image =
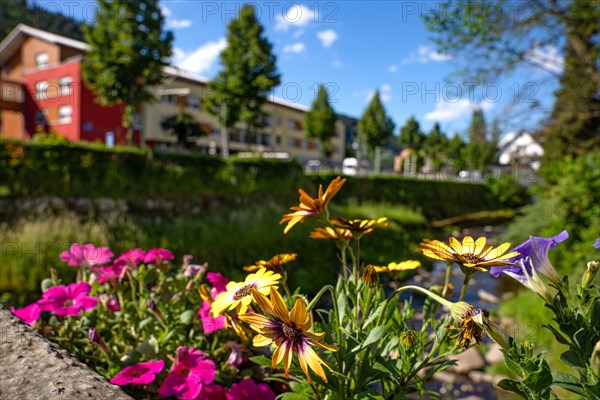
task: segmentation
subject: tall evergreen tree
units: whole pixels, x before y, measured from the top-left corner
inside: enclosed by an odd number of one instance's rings
[[[336,134],[335,129],[336,115],[329,102],[327,89],[321,83],[319,86],[317,97],[313,102],[310,110],[305,114],[304,127],[306,134],[308,138],[314,138],[318,140],[322,151],[325,157],[329,158],[333,152],[331,140]]]
[[[421,131],[419,123],[414,116],[411,116],[400,130],[399,134],[398,141],[401,146],[411,146],[417,149],[422,149],[424,143],[425,137],[424,133]]]
[[[468,163],[473,168],[481,171],[486,167],[484,157],[484,152],[487,145],[487,126],[482,109],[477,109],[472,112],[472,117],[468,133],[469,141],[467,148],[468,148]]]
[[[264,125],[264,115],[262,108],[270,91],[280,84],[280,75],[277,70],[275,56],[272,52],[272,45],[264,35],[264,29],[255,15],[255,10],[252,5],[246,4],[241,9],[238,16],[227,25],[227,46],[220,55],[221,70],[209,86],[209,94],[206,99],[207,111],[218,118],[221,128],[221,142],[222,156],[226,158],[229,154],[228,137],[228,129],[234,126],[237,121],[244,121],[247,129],[251,131]]]
[[[445,135],[442,131],[439,123],[436,122],[433,127],[430,133],[425,137],[423,145],[424,150],[427,155],[430,159],[432,163],[434,170],[439,170],[443,166],[444,160],[444,152],[446,147],[448,143],[448,140]]]
[[[171,55],[172,33],[164,30],[164,17],[161,13],[157,0],[98,0],[94,25],[90,26],[83,25],[85,38],[91,47],[82,66],[83,78],[86,84],[97,96],[98,101],[103,105],[114,105],[119,104],[124,106],[123,124],[128,130],[128,142],[132,140],[132,126],[134,114],[139,106],[155,99],[150,87],[159,85],[163,80],[162,68],[168,64],[168,59]]]
[[[466,168],[467,164],[466,160],[467,158],[467,146],[464,140],[456,133],[448,142],[444,152],[447,164],[451,167],[454,172],[458,172]]]
[[[395,125],[391,118],[385,114],[386,112],[380,98],[379,91],[376,91],[358,123],[357,129],[360,140],[366,144],[367,148],[371,151],[385,143],[388,138],[392,136]]]

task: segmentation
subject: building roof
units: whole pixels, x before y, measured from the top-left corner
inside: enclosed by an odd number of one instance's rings
[[[25,40],[27,36],[34,37],[44,41],[69,47],[82,51],[87,51],[91,48],[87,43],[55,34],[20,23],[0,42],[0,63],[4,63],[17,52]]]

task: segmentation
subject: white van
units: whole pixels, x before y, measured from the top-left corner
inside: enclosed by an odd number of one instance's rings
[[[342,163],[342,174],[350,176],[355,176],[359,174],[358,167],[358,159],[353,157],[351,158],[345,158]],[[366,175],[369,171],[370,166],[368,160],[361,159],[360,168],[360,175]]]

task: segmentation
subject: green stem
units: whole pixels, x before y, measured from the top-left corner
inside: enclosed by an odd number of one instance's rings
[[[449,286],[452,268],[452,264],[448,264],[447,266],[444,285],[442,292],[442,297],[446,298],[447,293]]]
[[[307,311],[309,312],[313,309],[317,302],[328,289],[331,292],[332,296],[332,301],[335,307],[336,305],[336,301],[334,289],[331,285],[326,285],[321,289],[308,305],[307,307]]]
[[[385,300],[385,303],[381,313],[378,319],[377,326],[381,325],[382,319],[386,312],[388,306],[390,302],[389,300],[394,297],[394,295],[398,294],[406,290],[414,290],[426,295],[444,306],[450,310],[453,304],[453,303],[443,298],[428,290],[418,286],[409,285],[396,289],[392,294],[392,295]]]
[[[347,257],[346,252],[347,244],[348,243],[344,242],[344,246],[341,249],[341,259],[342,263],[343,275],[344,281],[347,281],[348,277],[347,261]]]
[[[461,293],[459,299],[459,301],[463,301],[466,294],[466,290],[467,288],[472,274],[470,273],[465,273],[465,277],[463,283],[462,290],[461,288]]]

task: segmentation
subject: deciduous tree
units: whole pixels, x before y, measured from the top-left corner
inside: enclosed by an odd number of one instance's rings
[[[304,127],[307,137],[316,139],[319,141],[322,152],[326,158],[330,157],[333,151],[331,140],[336,134],[335,127],[336,119],[336,115],[329,102],[327,89],[321,83],[318,90],[317,97],[313,102],[310,110],[305,114]]]

